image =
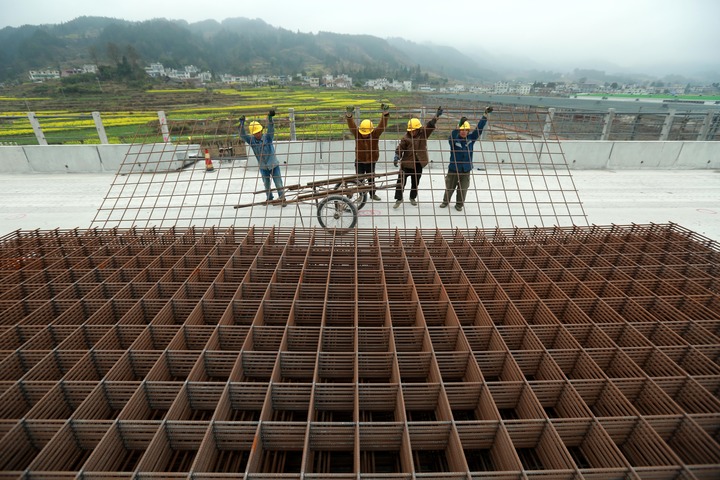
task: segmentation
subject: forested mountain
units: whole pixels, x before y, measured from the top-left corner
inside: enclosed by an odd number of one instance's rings
[[[140,67],[156,62],[175,69],[191,64],[215,74],[226,73],[239,75],[255,73],[280,74],[306,73],[315,75],[345,73],[357,80],[380,77],[402,80],[411,79],[416,81],[477,80],[493,80],[497,75],[454,48],[418,44],[400,39],[387,40],[367,35],[350,35],[322,32],[316,34],[295,32],[271,26],[259,19],[233,18],[218,22],[211,20],[194,23],[161,19],[137,22],[100,17],[80,17],[69,22],[53,25],[7,27],[0,30],[0,82],[27,79],[27,70],[66,69],[88,63],[113,66],[124,62]]]
[[[419,44],[400,38],[391,38],[387,40],[391,46],[403,52],[410,57],[423,59],[423,68],[432,70],[443,76],[458,79],[471,79],[498,80],[502,77],[493,67],[493,60],[491,55],[479,48],[472,46],[466,54],[452,47],[437,45],[429,43]]]

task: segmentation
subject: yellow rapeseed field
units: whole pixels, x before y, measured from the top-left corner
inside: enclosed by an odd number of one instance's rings
[[[298,137],[307,136],[327,138],[338,138],[347,128],[342,119],[345,108],[350,105],[369,111],[379,111],[381,103],[394,104],[387,96],[402,97],[400,93],[312,88],[288,88],[264,87],[240,90],[231,88],[211,90],[212,98],[220,100],[207,104],[181,105],[183,95],[195,95],[207,93],[207,89],[154,89],[145,91],[144,95],[153,96],[156,105],[158,99],[167,96],[167,107],[163,109],[170,125],[179,122],[185,122],[183,129],[191,128],[189,122],[226,122],[236,125],[239,116],[244,115],[250,120],[263,120],[271,108],[277,111],[279,139],[289,134],[280,118],[287,118],[292,110],[296,121],[296,133]],[[46,110],[34,112],[49,143],[53,144],[84,143],[98,143],[99,139],[91,112],[79,113],[67,110]],[[103,124],[110,143],[127,143],[139,138],[155,141],[160,139],[158,109],[100,112]],[[27,112],[12,110],[2,110],[3,101],[18,103],[28,98],[0,97],[0,143],[37,144]],[[217,131],[220,135],[236,134],[233,127],[232,131]]]

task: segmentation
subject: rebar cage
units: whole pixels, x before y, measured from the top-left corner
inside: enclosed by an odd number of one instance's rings
[[[676,225],[636,225],[495,229],[358,229],[344,236],[328,229],[263,227],[87,229],[13,232],[0,241],[0,478],[95,479],[174,478],[481,479],[574,479],[717,478],[720,473],[720,265],[717,243]]]

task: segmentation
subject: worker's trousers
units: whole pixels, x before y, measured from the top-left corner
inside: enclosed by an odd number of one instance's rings
[[[453,193],[457,190],[456,201],[456,205],[462,207],[464,204],[467,192],[470,182],[470,171],[466,172],[448,172],[445,178],[445,193],[443,199],[443,203],[450,203]]]

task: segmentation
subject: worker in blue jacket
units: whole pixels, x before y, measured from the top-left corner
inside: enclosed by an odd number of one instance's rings
[[[257,121],[250,122],[249,127],[249,135],[244,128],[245,119],[244,115],[239,118],[239,124],[240,136],[252,149],[257,159],[266,193],[266,199],[270,201],[274,200],[273,191],[271,188],[271,178],[274,183],[278,193],[279,198],[283,199],[282,206],[286,206],[284,199],[284,191],[280,168],[273,143],[274,135],[274,125],[273,118],[276,112],[273,108],[267,115],[267,133],[263,134],[263,127],[261,123]]]
[[[462,211],[470,181],[470,174],[473,168],[473,151],[474,143],[479,139],[488,120],[488,115],[493,111],[493,107],[487,107],[477,126],[473,130],[465,116],[461,118],[457,128],[452,131],[449,137],[449,142],[451,150],[448,171],[445,177],[445,192],[440,208],[446,208],[451,200],[453,193],[457,190],[455,210]]]

